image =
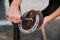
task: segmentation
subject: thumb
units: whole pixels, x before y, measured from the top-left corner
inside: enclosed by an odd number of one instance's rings
[[[45,28],[47,25],[48,24],[42,24],[40,28]]]
[[[40,29],[44,28],[44,24],[42,24],[40,28],[42,28]]]

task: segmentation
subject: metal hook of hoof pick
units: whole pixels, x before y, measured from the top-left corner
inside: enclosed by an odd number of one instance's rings
[[[23,16],[20,18],[23,20],[28,20],[33,21],[33,19],[31,18],[27,18]]]

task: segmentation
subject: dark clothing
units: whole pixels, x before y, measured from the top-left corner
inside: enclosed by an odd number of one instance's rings
[[[44,17],[49,15],[55,11],[60,5],[60,0],[49,0],[49,4],[42,12]]]

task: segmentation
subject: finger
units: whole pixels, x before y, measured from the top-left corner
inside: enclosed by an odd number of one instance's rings
[[[7,19],[12,22],[17,23],[22,22],[22,19],[21,21],[20,16],[16,17],[18,16],[9,16],[11,15],[7,16]]]
[[[13,18],[11,16],[7,16],[7,20],[12,21],[11,19]]]
[[[16,18],[16,21],[17,23],[21,23],[22,21],[20,18]]]
[[[8,20],[11,22],[14,22],[15,21],[15,17],[13,16],[9,16]]]
[[[19,23],[19,19],[17,18],[15,18],[14,21],[14,23]]]
[[[22,22],[21,16],[17,16],[19,17],[16,17],[16,21],[18,22]]]
[[[13,20],[14,23],[19,23],[20,22],[20,18],[16,17],[14,17]]]
[[[46,26],[47,25],[43,23],[40,28],[45,28]]]
[[[9,16],[7,14],[7,20],[9,20]]]
[[[40,28],[42,28],[40,29],[44,28],[44,26],[43,24]]]
[[[8,14],[7,17],[8,18],[9,18]]]

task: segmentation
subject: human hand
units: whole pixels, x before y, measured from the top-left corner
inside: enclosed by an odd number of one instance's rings
[[[41,28],[45,28],[52,20],[50,16],[46,16],[45,18],[44,16],[44,20],[42,26],[41,24]]]
[[[50,15],[45,17],[42,25],[41,24],[41,28],[42,28],[46,27],[49,23],[57,17],[60,16],[60,7],[58,8],[57,8],[55,12],[51,13]]]
[[[14,23],[18,23],[22,21],[21,18],[21,11],[19,10],[19,6],[18,8],[16,7],[10,7],[10,8],[7,15],[8,16],[7,19],[12,22]]]

